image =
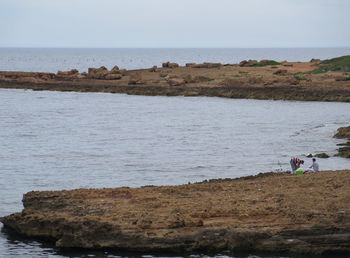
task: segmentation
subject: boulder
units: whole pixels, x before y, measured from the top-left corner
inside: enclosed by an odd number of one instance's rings
[[[168,68],[176,68],[180,66],[176,63],[169,63],[168,66]]]
[[[88,71],[88,78],[93,79],[105,79],[105,78],[109,73],[107,68],[103,66],[99,67],[101,68],[89,68]]]
[[[111,69],[111,73],[120,73],[120,70],[118,66],[116,65]]]
[[[339,75],[334,78],[336,82],[337,81],[345,81],[349,80],[349,77],[343,75]]]
[[[326,153],[317,153],[319,154],[315,154],[314,156],[320,158],[329,158],[329,155]]]
[[[123,76],[127,75],[127,70],[125,69],[121,69],[120,72],[121,75]]]
[[[130,85],[141,84],[143,83],[141,74],[137,73],[136,73],[134,74],[133,74],[130,76],[128,84]]]
[[[151,72],[157,72],[157,67],[155,64],[153,67],[148,70]]]
[[[166,62],[162,64],[162,67],[165,68],[176,68],[180,66],[176,63],[175,63]]]
[[[196,63],[192,63],[194,62],[190,63],[186,63],[186,67],[192,67],[196,65]]]
[[[258,61],[256,60],[244,60],[240,62],[239,65],[239,66],[244,67],[252,67],[257,64],[258,64]]]
[[[215,63],[205,62],[201,64],[196,64],[194,63],[189,66],[189,67],[196,68],[219,68],[223,66],[221,63]]]
[[[319,59],[314,59],[314,58],[309,61],[312,63],[319,63],[322,61]]]

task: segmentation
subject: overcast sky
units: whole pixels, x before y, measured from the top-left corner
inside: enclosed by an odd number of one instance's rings
[[[0,47],[154,47],[275,47],[350,47],[350,0],[344,0],[121,0],[0,0],[0,24],[1,28]]]

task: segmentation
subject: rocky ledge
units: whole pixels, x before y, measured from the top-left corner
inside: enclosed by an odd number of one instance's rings
[[[236,179],[221,179],[177,186],[147,186],[139,188],[91,189],[81,189],[65,191],[35,191],[25,194],[23,198],[24,210],[0,219],[5,226],[29,237],[39,237],[54,240],[57,247],[102,248],[113,248],[119,250],[180,252],[234,250],[254,250],[311,253],[340,252],[350,253],[350,170],[345,171],[328,171],[311,174],[291,175],[270,173]]]
[[[337,133],[333,136],[336,138],[346,138],[349,140],[345,143],[338,144],[338,146],[343,146],[338,149],[338,154],[336,155],[346,158],[350,158],[350,126],[346,127],[340,127],[337,131]]]
[[[309,62],[277,62],[270,60],[263,60],[259,61],[253,60],[243,61],[239,64],[204,63],[200,64],[190,63],[180,67],[177,63],[166,62],[160,67],[154,66],[148,69],[132,70],[119,69],[116,65],[110,70],[103,66],[99,68],[89,68],[87,72],[80,73],[76,68],[69,71],[59,71],[55,73],[27,72],[0,72],[0,88],[18,88],[38,90],[74,91],[85,92],[99,92],[122,93],[140,95],[162,95],[173,96],[177,95],[192,96],[211,96],[233,98],[271,99],[317,101],[335,101],[350,102],[350,56],[321,61],[313,59]]]

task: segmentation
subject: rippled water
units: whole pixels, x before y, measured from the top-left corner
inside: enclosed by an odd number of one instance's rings
[[[289,157],[296,155],[302,157],[305,153],[326,152],[332,155],[336,153],[336,144],[344,141],[331,138],[339,126],[347,126],[350,120],[350,103],[340,103],[279,101],[244,100],[202,97],[154,97],[99,93],[56,92],[0,89],[0,217],[22,209],[21,199],[23,193],[33,190],[40,190],[129,186],[182,184],[213,178],[239,177],[273,170],[279,167],[289,168]],[[32,241],[19,241],[8,234],[0,233],[0,256],[45,257],[49,254],[60,257],[70,256]],[[327,159],[319,159],[321,169],[350,169],[350,160],[334,157]],[[85,253],[78,253],[74,257],[84,257]],[[113,257],[111,253],[107,253],[104,257]],[[307,166],[311,159],[306,159]]]
[[[18,71],[51,72],[56,72],[59,70],[69,70],[76,67],[80,72],[87,71],[89,67],[99,67],[103,65],[110,69],[117,64],[120,68],[133,69],[148,68],[154,65],[161,66],[162,62],[171,61],[183,65],[188,62],[195,62],[199,63],[206,62],[237,63],[245,59],[273,59],[279,61],[287,60],[290,61],[308,61],[314,58],[326,59],[344,55],[350,55],[350,48],[264,48],[246,49],[242,48],[222,49],[45,49],[35,48],[29,49],[7,48],[0,48],[0,70]]]

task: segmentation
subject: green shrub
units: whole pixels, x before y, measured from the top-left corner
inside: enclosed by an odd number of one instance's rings
[[[266,60],[265,62],[261,62],[261,61],[253,65],[255,67],[262,67],[270,65],[278,65],[282,64],[278,62],[273,60]]]
[[[336,58],[324,60],[321,62],[321,66],[318,68],[312,71],[308,72],[310,74],[317,74],[324,73],[330,71],[335,71],[350,72],[350,55],[346,55],[348,56],[344,56]]]

